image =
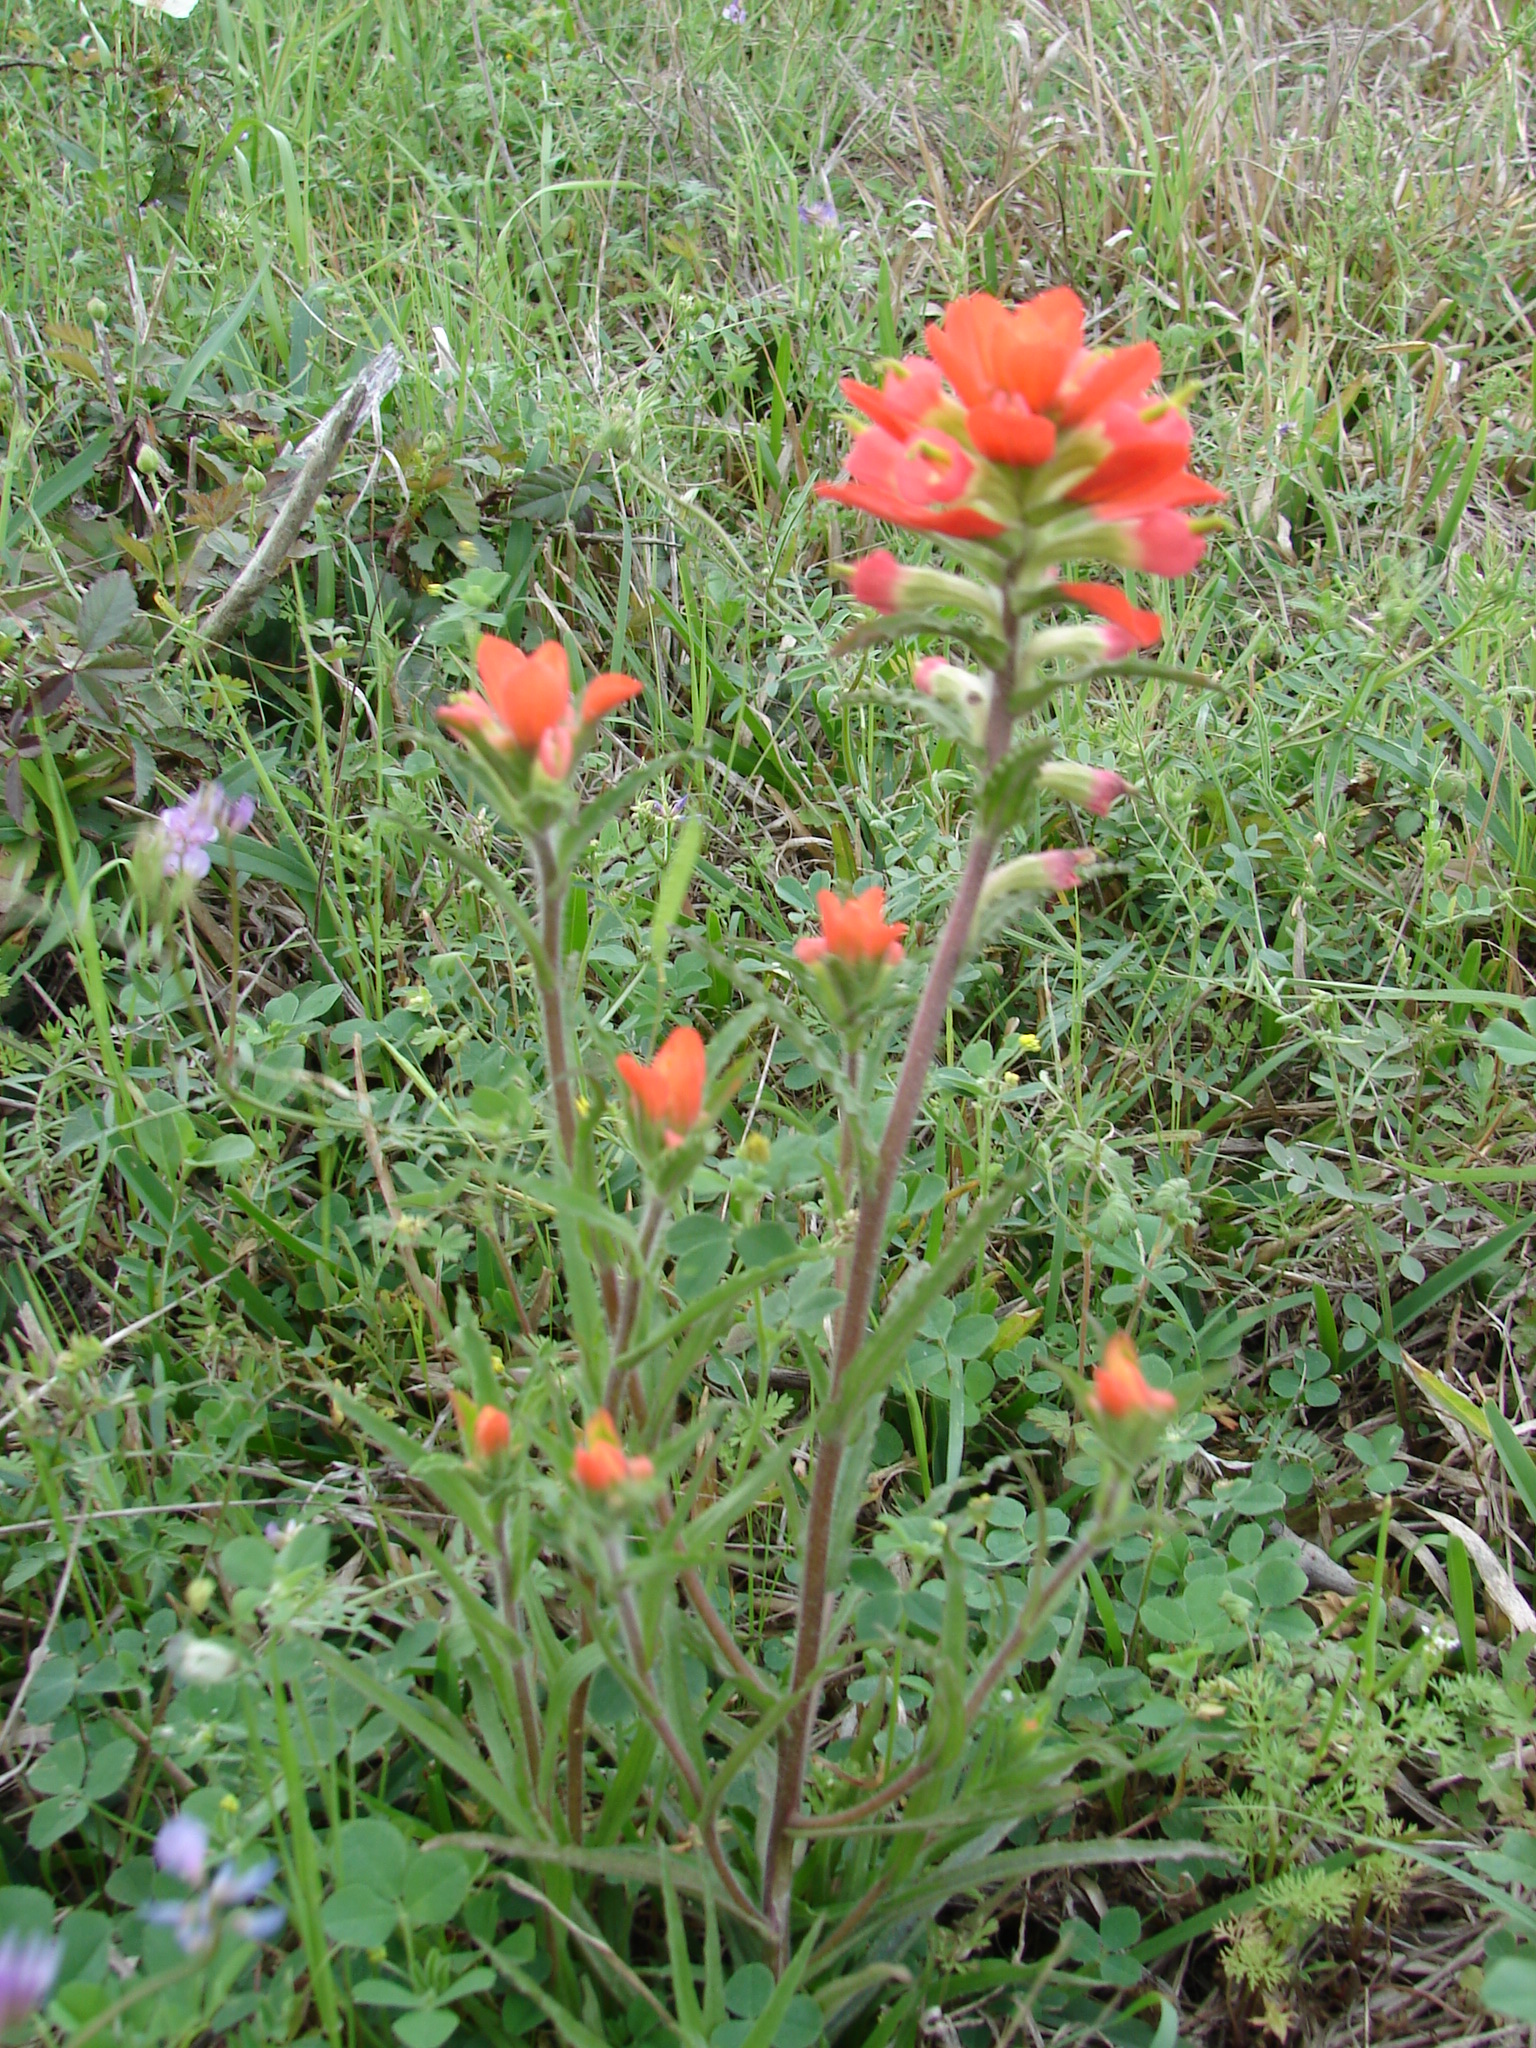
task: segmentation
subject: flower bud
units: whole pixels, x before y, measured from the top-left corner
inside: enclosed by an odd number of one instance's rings
[[[1095,769],[1073,761],[1054,759],[1042,764],[1038,774],[1040,786],[1102,818],[1119,798],[1133,792],[1123,777],[1112,771]]]
[[[481,1406],[476,1415],[472,1432],[472,1439],[476,1457],[482,1461],[489,1462],[504,1453],[509,1446],[511,1433],[509,1419],[505,1412],[493,1406]]]
[[[991,679],[977,675],[937,657],[925,657],[914,663],[913,682],[917,691],[953,709],[964,722],[971,744],[979,746],[984,742],[993,694]]]
[[[1093,866],[1095,857],[1091,848],[1051,849],[1046,852],[1022,856],[999,867],[990,875],[982,891],[980,909],[985,911],[1007,896],[1028,891],[1064,893],[1078,886]]]
[[[849,577],[850,593],[855,600],[884,615],[944,606],[968,612],[996,631],[1001,625],[1001,605],[996,591],[963,576],[928,566],[911,566],[900,563],[888,549],[878,549],[841,573]]]
[[[164,459],[157,448],[147,440],[140,443],[135,456],[135,467],[141,476],[152,477],[163,472],[166,467]]]
[[[185,1594],[185,1603],[192,1614],[199,1616],[206,1612],[217,1592],[216,1582],[208,1575],[199,1575],[188,1584]]]

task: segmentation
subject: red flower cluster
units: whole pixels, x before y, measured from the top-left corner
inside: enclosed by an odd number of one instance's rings
[[[573,1461],[573,1470],[578,1483],[589,1492],[604,1493],[627,1481],[650,1478],[654,1469],[650,1459],[643,1456],[628,1456],[624,1451],[612,1417],[607,1409],[599,1408],[581,1431]]]
[[[477,645],[476,664],[482,691],[460,694],[438,710],[439,721],[463,738],[476,738],[496,754],[517,752],[534,757],[548,778],[559,782],[570,772],[578,736],[602,717],[641,692],[642,684],[625,674],[599,674],[584,690],[578,707],[573,704],[566,651],[558,641],[545,641],[528,655],[497,635],[484,634]]]
[[[884,920],[884,893],[874,886],[856,896],[840,898],[828,888],[818,892],[817,903],[822,926],[821,934],[802,937],[793,948],[796,959],[814,965],[829,957],[850,966],[897,965],[904,956],[900,942],[908,929],[904,921],[888,925]]]
[[[704,1042],[696,1029],[683,1025],[673,1030],[648,1067],[629,1053],[619,1055],[614,1065],[640,1116],[658,1131],[667,1149],[678,1148],[701,1119],[707,1064]]]
[[[1179,576],[1194,568],[1205,545],[1183,508],[1219,502],[1224,495],[1188,472],[1191,430],[1181,410],[1154,392],[1161,356],[1152,342],[1096,351],[1084,345],[1084,308],[1073,291],[1057,287],[1013,308],[984,293],[957,300],[927,331],[929,357],[909,357],[888,372],[879,389],[845,379],[844,394],[872,423],[855,437],[847,462],[848,482],[819,485],[820,494],[911,529],[963,539],[991,538],[1056,506],[1115,528],[1114,559],[1164,576]]]

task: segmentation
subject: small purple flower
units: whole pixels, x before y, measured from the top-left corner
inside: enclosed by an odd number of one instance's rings
[[[149,1923],[170,1928],[179,1947],[188,1955],[202,1955],[212,1950],[225,1930],[251,1942],[266,1942],[280,1932],[286,1920],[286,1910],[278,1904],[251,1910],[251,1902],[269,1887],[279,1868],[275,1859],[265,1859],[240,1872],[233,1861],[224,1862],[209,1883],[206,1869],[207,1831],[191,1817],[182,1815],[165,1824],[157,1838],[155,1855],[160,1867],[196,1889],[187,1900],[154,1901],[139,1908],[142,1916]]]
[[[42,2005],[55,1984],[63,1950],[57,1941],[43,1936],[10,1933],[0,1940],[0,2032],[13,2027]]]
[[[163,873],[168,880],[182,875],[197,881],[209,874],[211,862],[209,849],[222,834],[234,835],[247,829],[255,814],[254,800],[247,794],[231,801],[218,781],[200,786],[191,798],[162,812],[159,821]]]
[[[748,19],[744,0],[727,0],[722,10],[722,20],[730,24],[746,27]]]
[[[198,1893],[184,1901],[156,1901],[140,1906],[141,1918],[152,1924],[170,1927],[178,1945],[188,1956],[204,1953],[214,1945],[215,1929],[207,1894]]]
[[[205,1879],[209,1834],[204,1824],[191,1814],[180,1813],[167,1820],[158,1832],[154,1847],[154,1859],[158,1868],[192,1888],[201,1887]]]
[[[839,219],[835,206],[829,198],[800,204],[798,211],[802,224],[818,227],[828,231],[836,231],[839,225]]]
[[[219,1910],[247,1905],[269,1886],[277,1872],[278,1866],[276,1859],[267,1859],[252,1866],[243,1872],[237,1872],[233,1862],[227,1862],[220,1868],[209,1890],[210,1905]]]

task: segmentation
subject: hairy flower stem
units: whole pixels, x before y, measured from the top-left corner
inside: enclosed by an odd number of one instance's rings
[[[863,1343],[881,1267],[889,1209],[897,1177],[918,1114],[953,984],[970,942],[985,881],[998,848],[999,832],[983,822],[974,832],[963,874],[927,975],[870,1184],[861,1192],[860,1211],[834,1356],[830,1398],[837,1401],[850,1364]],[[849,1425],[840,1422],[818,1445],[801,1549],[802,1576],[797,1613],[796,1648],[790,1690],[797,1698],[778,1743],[775,1793],[764,1859],[764,1909],[777,1934],[781,1970],[789,1960],[794,1823],[800,1811],[820,1691],[816,1677],[824,1652],[827,1592],[837,1491],[849,1439]],[[1007,754],[1013,724],[1012,702],[1026,626],[1008,600],[1005,581],[1002,622],[1006,653],[995,675],[986,739],[986,768],[990,772]]]
[[[560,1147],[567,1171],[574,1176],[576,1168],[577,1127],[563,989],[564,915],[567,893],[566,883],[548,833],[539,832],[529,840],[537,886],[542,959],[535,958],[534,964],[541,1009],[548,1078],[554,1099]],[[616,1331],[622,1311],[618,1278],[609,1260],[599,1252],[595,1260],[609,1333]]]
[[[539,834],[532,842],[539,901],[539,931],[544,959],[534,961],[541,1010],[548,1077],[555,1104],[561,1150],[567,1170],[574,1171],[577,1135],[562,984],[564,911],[567,891],[547,835]]]
[[[583,1838],[585,1721],[590,1680],[583,1679],[572,1694],[567,1715],[567,1751],[566,1818],[571,1842],[579,1848]],[[592,1633],[589,1619],[584,1611],[581,1618],[580,1638],[582,1649],[591,1643]]]

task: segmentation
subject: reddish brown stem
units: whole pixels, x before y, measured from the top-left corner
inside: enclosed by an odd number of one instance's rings
[[[860,1212],[833,1362],[831,1397],[835,1402],[865,1335],[882,1264],[888,1214],[896,1180],[921,1104],[954,980],[968,948],[986,878],[997,849],[997,831],[983,823],[974,833],[962,878],[932,960],[902,1063],[871,1184],[861,1191]],[[791,1692],[799,1696],[778,1742],[774,1801],[764,1856],[763,1907],[778,1936],[780,1968],[789,1960],[794,1821],[799,1816],[819,1699],[815,1675],[822,1663],[835,1504],[848,1442],[847,1425],[839,1424],[818,1446],[800,1553],[802,1569]],[[1003,620],[1006,654],[994,677],[985,753],[989,770],[1002,760],[1010,744],[1021,623],[1005,598]]]

